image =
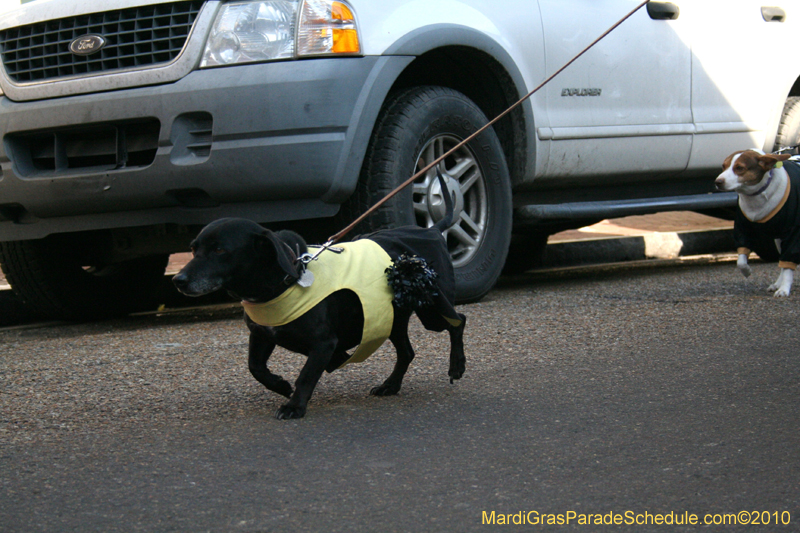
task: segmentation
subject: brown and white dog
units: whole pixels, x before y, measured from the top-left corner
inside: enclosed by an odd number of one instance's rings
[[[795,162],[783,163],[791,157],[787,154],[766,154],[759,150],[752,149],[737,152],[727,157],[723,164],[723,171],[715,180],[716,187],[723,191],[734,191],[738,193],[740,210],[734,222],[734,234],[739,253],[737,267],[745,277],[752,273],[748,263],[750,251],[754,251],[763,258],[775,255],[776,247],[779,254],[780,276],[768,289],[777,297],[786,297],[790,295],[795,270],[800,258],[800,172]]]

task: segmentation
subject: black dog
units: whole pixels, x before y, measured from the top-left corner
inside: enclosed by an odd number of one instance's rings
[[[442,233],[452,222],[452,199],[445,193],[447,215],[432,228],[409,227],[380,231],[321,252],[318,259],[305,264],[308,259],[306,243],[296,233],[284,230],[274,233],[253,222],[241,219],[221,219],[206,226],[191,244],[194,257],[172,280],[185,295],[199,296],[222,288],[243,301],[249,331],[249,370],[266,388],[291,399],[275,413],[278,419],[302,418],[307,404],[323,371],[331,372],[344,364],[363,360],[388,337],[396,348],[397,358],[393,371],[384,383],[372,389],[371,394],[381,396],[397,394],[414,354],[408,335],[408,321],[414,311],[428,330],[449,332],[451,341],[449,376],[451,380],[462,378],[466,361],[463,350],[464,315],[455,312],[453,268]],[[268,369],[267,362],[276,345],[308,356],[293,389],[288,382]],[[280,305],[310,291],[306,286],[310,283],[329,290],[309,302],[288,304],[288,315],[275,318],[274,305]],[[350,272],[350,280],[337,281],[342,270]],[[443,178],[438,177],[443,190],[447,190]],[[367,265],[355,265],[365,257]],[[346,352],[358,345],[352,356]],[[363,282],[371,286],[365,289],[359,285]]]

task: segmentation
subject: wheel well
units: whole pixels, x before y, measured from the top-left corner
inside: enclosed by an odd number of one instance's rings
[[[800,78],[798,78],[795,82],[790,91],[788,96],[800,96]]]
[[[392,88],[393,92],[420,85],[437,85],[451,88],[464,94],[474,102],[490,120],[504,111],[521,97],[511,77],[501,64],[485,52],[464,46],[451,46],[430,51],[420,56],[406,68],[396,81]],[[525,173],[527,139],[524,114],[519,106],[493,126],[502,145],[512,183],[520,182]]]

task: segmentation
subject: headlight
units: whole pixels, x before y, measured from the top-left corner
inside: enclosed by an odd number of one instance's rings
[[[237,63],[290,58],[294,56],[294,29],[297,7],[297,1],[281,0],[255,2],[249,1],[231,2],[222,7],[209,36],[201,66],[227,65]]]
[[[336,54],[360,54],[360,46],[355,18],[352,9],[345,2],[328,0],[240,0],[223,4],[212,28],[201,63],[202,67],[293,58],[302,56]]]

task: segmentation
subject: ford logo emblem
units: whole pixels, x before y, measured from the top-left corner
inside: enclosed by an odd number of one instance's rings
[[[69,48],[72,53],[78,55],[89,55],[97,52],[103,48],[106,44],[105,38],[96,34],[88,34],[79,37],[71,41]]]

